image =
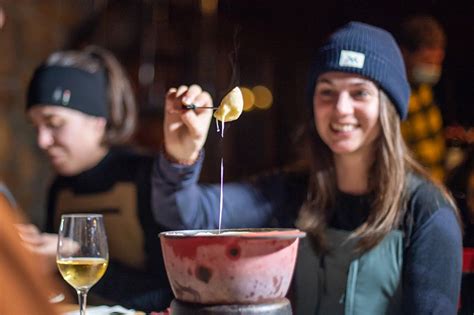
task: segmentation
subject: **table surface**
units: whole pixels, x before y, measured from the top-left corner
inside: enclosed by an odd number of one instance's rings
[[[59,303],[57,306],[58,310],[60,313],[61,314],[68,312],[75,311],[79,309],[78,305],[77,304]],[[134,313],[137,315],[147,315],[143,312],[138,311]]]

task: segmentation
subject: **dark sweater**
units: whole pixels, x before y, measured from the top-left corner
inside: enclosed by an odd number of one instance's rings
[[[151,176],[153,157],[139,154],[122,148],[112,148],[106,156],[94,167],[76,176],[67,177],[59,176],[54,180],[49,192],[47,229],[51,232],[57,232],[60,215],[64,213],[81,212],[102,213],[104,217],[110,252],[110,263],[107,271],[103,278],[91,289],[91,293],[97,294],[103,298],[130,308],[146,311],[161,310],[169,306],[172,296],[164,267],[158,234],[163,230],[154,220],[150,206],[151,190]]]
[[[444,199],[439,189],[427,181],[416,176],[411,176],[409,201],[400,228],[404,235],[402,282],[403,289],[402,306],[405,314],[455,314],[459,295],[461,275],[461,232],[454,211]],[[222,228],[254,227],[292,227],[306,195],[307,187],[307,174],[283,172],[260,177],[250,181],[224,184],[224,206],[222,222]],[[161,209],[154,212],[155,219],[167,228],[178,229],[210,229],[218,227],[219,209],[219,185],[197,184],[202,163],[202,159],[192,166],[183,166],[171,164],[162,156],[157,159],[152,178],[153,186],[152,197],[153,209]],[[370,196],[354,196],[340,192],[337,198],[337,203],[330,221],[330,227],[349,231],[353,230],[366,220],[370,203]]]

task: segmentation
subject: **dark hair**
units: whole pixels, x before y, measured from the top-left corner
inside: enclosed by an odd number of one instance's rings
[[[424,47],[433,48],[437,48],[439,47],[444,48],[446,44],[446,36],[442,26],[434,17],[430,16],[421,15],[419,16],[414,16],[406,19],[401,24],[398,36],[398,41],[400,45],[409,51],[412,52]]]
[[[369,192],[373,197],[368,219],[350,235],[359,239],[357,247],[358,252],[364,252],[374,247],[392,230],[397,228],[401,221],[408,197],[407,193],[408,173],[414,172],[432,181],[429,176],[411,156],[405,145],[400,128],[400,118],[395,109],[394,105],[383,91],[379,89],[381,131],[375,142],[374,161],[369,170]],[[337,187],[335,168],[332,151],[323,141],[317,132],[312,117],[307,124],[310,144],[312,152],[310,180],[308,190],[308,197],[301,210],[297,222],[298,227],[306,231],[313,240],[314,247],[319,250],[325,250],[327,245],[324,234],[335,202]],[[445,189],[441,185],[433,183],[439,187],[450,204],[456,209],[454,202]]]
[[[97,46],[89,46],[81,50],[75,50],[55,52],[48,57],[45,63],[46,66],[52,66],[73,67],[87,72],[94,73],[102,69],[105,70],[107,81],[107,96],[108,118],[106,130],[104,137],[104,143],[108,145],[120,144],[126,142],[132,135],[135,130],[137,113],[136,103],[131,85],[126,73],[118,61],[111,52]]]

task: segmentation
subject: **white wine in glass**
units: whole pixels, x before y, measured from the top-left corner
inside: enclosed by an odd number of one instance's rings
[[[102,215],[98,214],[70,214],[66,215],[62,215],[60,225],[57,252],[57,262],[58,268],[62,276],[70,285],[76,289],[78,295],[80,311],[80,315],[85,315],[87,295],[90,288],[101,279],[107,269],[108,261],[108,250],[107,239]]]

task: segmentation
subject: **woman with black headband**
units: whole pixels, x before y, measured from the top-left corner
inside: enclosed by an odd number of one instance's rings
[[[105,275],[94,287],[91,293],[126,307],[147,311],[160,310],[167,307],[172,297],[162,260],[158,234],[161,230],[152,217],[150,201],[150,176],[154,159],[117,146],[124,143],[134,131],[136,116],[136,106],[132,89],[123,69],[115,58],[108,52],[97,47],[89,47],[81,51],[63,51],[53,53],[34,73],[29,86],[27,104],[27,116],[36,129],[38,146],[44,151],[57,175],[49,191],[48,202],[47,231],[51,233],[57,232],[61,214],[83,212],[100,213],[104,214],[110,253],[110,264]],[[39,233],[33,226],[19,227],[25,242],[33,251],[50,256],[51,266],[55,265],[56,235]]]
[[[461,230],[455,205],[445,189],[432,180],[411,157],[401,136],[400,121],[406,117],[410,91],[400,50],[391,34],[382,29],[359,22],[351,22],[336,30],[317,51],[310,73],[306,122],[311,167],[309,172],[280,172],[224,186],[222,228],[247,227],[298,227],[305,230],[309,236],[301,243],[296,270],[293,304],[296,314],[344,314],[348,315],[413,314],[456,314],[461,281]],[[205,110],[184,113],[178,109],[202,97],[201,88],[183,86],[168,92],[164,127],[165,151],[159,158],[153,177],[153,196],[155,217],[160,223],[180,229],[217,228],[219,221],[219,185],[199,184],[198,179],[204,156],[202,151],[212,114]],[[213,106],[211,100],[203,106]]]

